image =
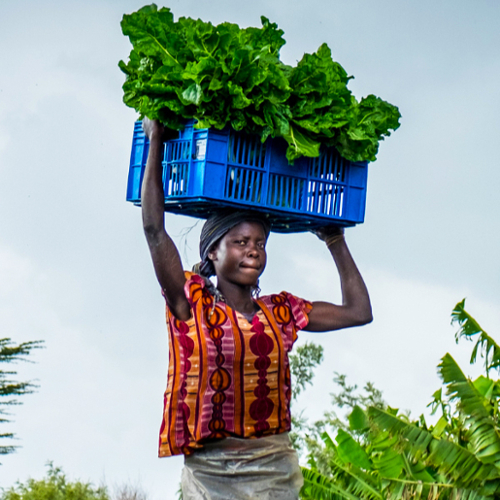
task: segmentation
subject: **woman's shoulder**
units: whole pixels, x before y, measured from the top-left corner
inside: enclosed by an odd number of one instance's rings
[[[202,296],[210,293],[208,289],[207,284],[204,278],[198,274],[190,271],[184,271],[186,282],[184,286],[185,294],[187,298],[191,303],[197,300]]]
[[[296,303],[311,304],[311,302],[305,299],[299,297],[289,292],[285,291],[280,291],[282,292],[262,296],[258,298],[265,302],[273,304],[281,304],[288,303],[292,305]]]
[[[184,274],[186,279],[186,281],[191,281],[195,283],[199,283],[200,285],[204,285],[204,281],[203,277],[196,273],[191,271],[184,270]]]
[[[283,315],[283,308],[288,309],[291,316],[297,319],[308,315],[312,308],[312,302],[285,291],[282,292],[264,296],[260,298],[266,307],[275,314],[280,313]],[[288,314],[284,315],[288,317]]]

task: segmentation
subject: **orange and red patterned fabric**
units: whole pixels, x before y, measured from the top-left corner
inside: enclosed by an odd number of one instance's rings
[[[186,273],[185,291],[193,314],[187,322],[176,319],[167,308],[167,321],[169,329],[169,362],[168,383],[164,399],[164,414],[160,432],[159,457],[183,454],[188,455],[203,447],[204,442],[231,436],[245,438],[255,438],[289,431],[291,423],[290,410],[291,388],[288,354],[297,337],[297,332],[308,324],[308,314],[312,307],[310,303],[285,292],[256,299],[260,309],[250,323],[239,313],[222,302],[213,305],[213,297],[207,289],[203,278],[193,273]]]

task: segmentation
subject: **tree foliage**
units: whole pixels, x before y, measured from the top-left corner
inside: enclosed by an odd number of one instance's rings
[[[0,423],[10,422],[6,417],[8,415],[7,408],[11,406],[21,404],[15,396],[21,396],[27,394],[32,393],[37,386],[31,382],[20,382],[13,379],[17,372],[12,370],[0,370],[0,398],[8,398],[0,400]],[[16,345],[10,338],[2,338],[0,341],[0,363],[14,363],[20,361],[27,361],[26,357],[30,354],[32,350],[41,347],[43,341],[30,341],[21,343]],[[7,446],[0,446],[0,455],[12,453],[17,447],[8,444]],[[14,438],[14,433],[0,433],[0,438]]]
[[[477,339],[470,362],[475,363],[479,352],[485,361],[485,374],[473,381],[466,376],[450,354],[444,355],[437,369],[444,386],[434,393],[430,407],[440,417],[434,425],[428,424],[423,415],[415,419],[384,402],[379,391],[369,383],[361,394],[355,386],[347,385],[345,376],[335,376],[341,391],[334,395],[334,410],[327,413],[324,420],[311,425],[299,422],[304,444],[303,453],[307,456],[308,466],[303,468],[304,484],[301,494],[303,500],[340,499],[379,499],[476,500],[500,498],[500,428],[499,423],[500,381],[491,377],[492,371],[500,369],[500,348],[465,309],[463,300],[453,309],[452,322],[459,326],[455,339]],[[337,415],[338,410],[343,410],[345,415]]]
[[[47,477],[41,480],[29,479],[23,483],[17,482],[15,486],[3,491],[0,500],[110,500],[107,490],[104,486],[96,487],[89,483],[78,481],[68,481],[61,468],[55,467],[49,462],[48,467]]]
[[[114,488],[113,494],[110,494],[108,489],[105,485],[95,486],[90,482],[83,482],[79,480],[73,481],[68,480],[66,475],[60,467],[55,467],[50,461],[47,465],[47,469],[46,477],[38,480],[30,478],[24,482],[18,481],[13,487],[6,489],[0,488],[0,500],[147,500],[148,496],[139,484],[126,483]]]
[[[113,496],[113,500],[147,500],[147,495],[140,486],[129,484],[124,484],[118,488]]]
[[[306,342],[305,344],[296,348],[294,352],[289,355],[291,374],[293,378],[292,393],[292,398],[296,399],[299,394],[304,390],[307,384],[311,384],[314,376],[314,369],[323,361],[323,347],[319,345],[310,342]]]
[[[312,384],[312,380],[314,376],[314,369],[323,361],[323,347],[311,342],[306,342],[305,344],[294,349],[294,352],[289,354],[290,368],[292,383],[292,400],[296,400],[300,393],[305,389],[306,385]],[[303,448],[305,444],[301,431],[306,423],[302,415],[292,412],[292,429],[297,429],[299,431],[292,430],[290,433],[290,438],[293,446],[299,450]]]

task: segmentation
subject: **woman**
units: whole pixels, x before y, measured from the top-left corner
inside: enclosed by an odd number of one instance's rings
[[[266,244],[270,229],[265,217],[251,212],[221,212],[209,218],[203,227],[200,242],[201,261],[192,273],[184,272],[177,248],[165,230],[161,158],[164,129],[158,122],[145,119],[142,125],[151,143],[142,186],[142,205],[143,223],[157,278],[165,298],[169,331],[169,372],[159,450],[160,456],[186,455],[182,478],[183,499],[297,499],[302,480],[296,453],[291,448],[288,433],[290,429],[290,377],[288,354],[300,330],[323,332],[366,324],[372,320],[371,307],[367,289],[346,245],[342,229],[333,226],[323,228],[316,233],[328,246],[339,272],[342,290],[342,305],[336,305],[329,302],[309,302],[287,293],[258,297],[258,281],[266,265]],[[217,286],[208,279],[216,275]]]

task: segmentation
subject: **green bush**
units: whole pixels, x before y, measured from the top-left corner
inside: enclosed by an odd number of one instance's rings
[[[23,483],[17,482],[14,487],[5,490],[1,493],[0,500],[110,500],[106,487],[95,487],[90,483],[84,483],[79,481],[69,482],[60,467],[54,467],[52,463],[48,463],[48,468],[47,477],[41,480],[29,479]]]

